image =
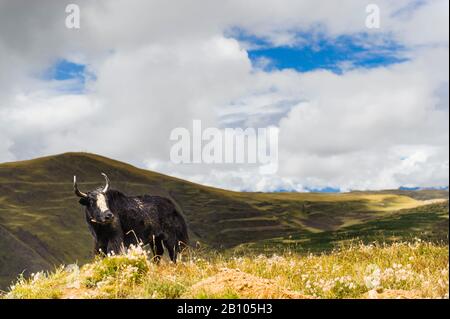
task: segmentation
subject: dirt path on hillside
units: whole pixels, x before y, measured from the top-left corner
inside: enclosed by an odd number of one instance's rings
[[[221,297],[225,294],[235,294],[240,298],[263,299],[267,298],[288,299],[312,299],[312,297],[281,287],[271,280],[255,276],[236,269],[223,268],[220,272],[199,282],[191,287],[184,295],[186,298],[198,296],[200,294],[204,294],[208,296]]]

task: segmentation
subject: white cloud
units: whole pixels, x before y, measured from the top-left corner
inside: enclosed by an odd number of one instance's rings
[[[398,65],[367,70],[350,67],[341,75],[323,71],[301,73],[291,70],[267,72],[260,65],[253,68],[245,50],[246,45],[226,36],[233,27],[265,39],[275,45],[301,45],[306,43],[299,32],[321,32],[330,37],[368,32],[365,26],[365,2],[349,0],[318,5],[317,1],[280,0],[218,1],[186,1],[175,3],[164,1],[79,1],[82,20],[79,32],[64,28],[64,4],[52,2],[0,1],[0,153],[0,161],[23,159],[53,153],[82,150],[99,153],[199,182],[232,189],[263,190],[315,188],[329,186],[345,189],[394,188],[403,185],[435,186],[448,184],[448,80],[448,1],[431,1],[415,7],[415,1],[378,1],[382,14],[382,29],[369,32],[378,34],[376,41],[385,41],[389,35],[405,46],[410,61]],[[182,166],[169,163],[170,131],[177,126],[190,127],[193,119],[201,119],[207,126],[265,126],[273,124],[280,126],[280,170],[277,176],[260,176],[255,168],[230,166]],[[87,64],[88,70],[96,75],[96,80],[87,83],[86,92],[79,96],[62,92],[57,83],[44,80],[38,76],[59,57]]]
[[[8,139],[0,129],[0,162],[4,162],[13,161],[15,157],[14,156],[10,151],[9,149],[13,143],[12,142],[12,141]]]

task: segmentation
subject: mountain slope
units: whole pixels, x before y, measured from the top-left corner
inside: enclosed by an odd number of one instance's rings
[[[387,240],[415,236],[436,240],[448,240],[448,210],[446,202],[426,202],[430,199],[448,198],[448,191],[431,191],[421,192],[405,191],[361,192],[342,194],[283,193],[239,193],[203,186],[153,172],[140,169],[127,164],[96,155],[84,153],[68,153],[27,161],[0,164],[0,288],[4,287],[23,270],[27,273],[49,268],[60,263],[85,262],[91,258],[92,240],[84,220],[83,210],[79,205],[72,189],[73,175],[77,175],[82,190],[89,190],[103,183],[100,172],[108,173],[113,187],[129,194],[156,194],[172,198],[186,216],[193,243],[198,240],[202,245],[217,249],[227,249],[241,245],[258,249],[294,243],[297,249],[318,250],[327,249],[351,236],[340,236],[359,226],[358,238],[365,239],[364,225],[378,221],[390,224],[389,220],[397,220],[399,216],[410,215],[422,218],[420,224],[408,223],[396,223],[393,229],[378,228],[378,235]]]

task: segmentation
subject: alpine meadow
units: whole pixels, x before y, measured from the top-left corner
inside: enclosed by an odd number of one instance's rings
[[[5,298],[235,298],[357,298],[377,297],[398,298],[448,297],[448,190],[354,192],[339,194],[307,193],[241,193],[203,186],[138,168],[100,156],[86,153],[67,153],[60,155],[0,165],[1,215],[1,282]],[[96,173],[100,170],[109,173],[113,186],[128,194],[150,193],[171,198],[185,215],[188,222],[192,247],[184,252],[176,265],[171,265],[167,257],[157,266],[148,250],[138,245],[125,254],[92,259],[93,240],[85,224],[83,212],[73,194],[72,173],[84,181],[79,188],[92,188],[103,183]]]
[[[0,0],[0,310],[10,305],[16,317],[23,310],[39,316],[31,307],[65,304],[63,312],[47,308],[42,315],[94,316],[92,310],[127,318],[131,316],[226,317],[288,317],[322,313],[387,316],[385,303],[403,305],[401,315],[416,314],[413,304],[428,312],[449,301],[449,163],[450,145],[449,96],[449,0],[69,0]],[[430,299],[430,308],[417,301],[398,302],[384,299]]]

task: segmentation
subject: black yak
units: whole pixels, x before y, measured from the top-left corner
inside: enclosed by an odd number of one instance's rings
[[[120,253],[123,249],[141,242],[145,245],[149,244],[155,256],[157,262],[163,254],[165,246],[172,261],[176,262],[178,252],[188,244],[188,233],[186,223],[183,217],[170,199],[158,196],[145,195],[141,196],[127,196],[116,190],[110,189],[110,182],[106,174],[102,173],[106,181],[106,186],[84,193],[78,189],[76,177],[74,175],[74,192],[80,198],[79,203],[85,207],[85,216],[90,230],[95,240],[95,253]]]

